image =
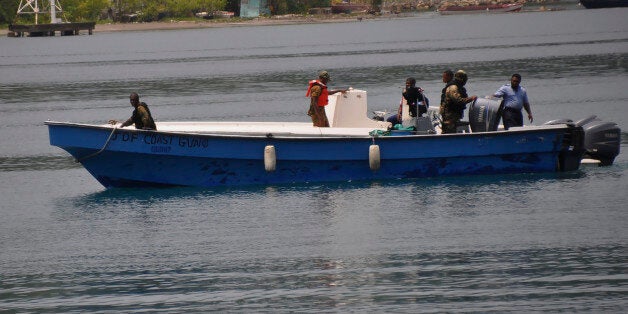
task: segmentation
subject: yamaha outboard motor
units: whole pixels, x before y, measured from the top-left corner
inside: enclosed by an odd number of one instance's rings
[[[501,112],[500,107],[501,101],[497,101],[492,99],[480,98],[473,102],[469,110],[469,122],[472,132],[479,132],[496,131],[498,127],[501,117]]]
[[[598,160],[600,161],[600,165],[605,166],[612,165],[616,156],[620,153],[620,135],[621,131],[617,124],[612,122],[603,122],[595,116],[592,116],[576,122],[576,125],[583,127],[585,134],[585,157]]]
[[[575,122],[569,119],[554,120],[546,122],[545,124],[573,124],[583,128],[584,134],[584,148],[585,150],[584,157],[601,161],[600,165],[605,166],[612,165],[615,158],[620,152],[620,135],[621,131],[617,124],[612,122],[603,122],[595,116],[591,116]]]

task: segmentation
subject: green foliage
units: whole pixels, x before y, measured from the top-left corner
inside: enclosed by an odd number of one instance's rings
[[[286,0],[268,0],[269,9],[271,14],[276,15],[286,14],[287,13],[288,1]]]
[[[164,15],[167,10],[166,4],[155,1],[151,1],[144,5],[141,11],[142,15],[141,16],[141,20],[147,22],[154,21],[160,19]]]
[[[332,2],[331,0],[311,0],[303,2],[306,4],[308,9],[310,8],[323,7],[330,7]],[[293,1],[301,1],[299,0],[290,0]]]
[[[19,5],[19,1],[11,0],[0,0],[0,24],[9,24],[13,23],[14,20],[16,15],[17,9]]]
[[[64,11],[58,16],[70,22],[93,21],[98,21],[102,19],[112,19],[116,21],[125,21],[132,20],[149,22],[169,18],[193,18],[195,13],[202,12],[209,12],[226,10],[238,13],[240,0],[59,0]],[[329,7],[332,0],[267,0],[272,15],[295,13],[299,14],[306,13],[309,8],[316,7]],[[16,15],[20,0],[0,0],[0,26],[16,22],[27,23],[33,23],[35,18],[31,15]],[[41,0],[46,3],[49,0]],[[134,14],[138,15],[131,19]],[[371,0],[375,2],[382,0]]]
[[[67,20],[73,22],[92,21],[96,21],[101,17],[102,13],[106,11],[110,5],[110,0],[63,0],[60,1],[63,11],[63,17]]]
[[[200,12],[212,12],[218,10],[224,10],[226,4],[226,0],[162,0],[160,1],[140,1],[139,6],[135,6],[135,11],[142,12],[138,20],[148,22],[158,20],[165,18],[181,18],[194,17],[194,14]]]

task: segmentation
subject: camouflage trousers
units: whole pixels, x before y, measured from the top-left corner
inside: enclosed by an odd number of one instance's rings
[[[317,127],[330,127],[329,122],[326,115],[325,108],[324,106],[319,106],[312,104],[311,103],[309,110],[308,109],[308,114],[311,118],[314,126]]]
[[[457,132],[457,125],[459,121],[460,123],[461,117],[462,116],[458,113],[448,112],[443,112],[442,117],[443,121],[441,126],[442,134],[455,133]]]

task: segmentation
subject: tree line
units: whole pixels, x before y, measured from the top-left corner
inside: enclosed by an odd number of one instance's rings
[[[121,22],[128,21],[131,16],[134,21],[143,22],[159,21],[164,19],[183,18],[189,18],[200,12],[231,11],[239,17],[240,0],[60,0],[63,11],[59,16],[70,22],[101,21]],[[268,5],[271,15],[292,14],[305,14],[310,8],[319,7],[329,7],[332,0],[267,0]],[[33,14],[16,15],[20,2],[20,0],[0,0],[0,25],[27,23],[31,23],[35,20]],[[39,3],[47,8],[50,0],[44,0]]]

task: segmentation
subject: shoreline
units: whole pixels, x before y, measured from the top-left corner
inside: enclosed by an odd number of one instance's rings
[[[210,21],[180,21],[160,22],[138,23],[120,23],[96,24],[94,32],[138,31],[159,30],[194,29],[231,27],[250,26],[262,26],[279,25],[302,24],[332,22],[342,22],[357,21],[357,18],[331,19],[327,19],[303,17],[303,18],[278,19],[266,18],[258,18],[251,20],[232,21],[224,20],[214,22]]]
[[[204,20],[178,20],[147,22],[121,23],[106,23],[96,24],[93,33],[100,33],[118,32],[129,31],[149,31],[172,30],[236,27],[259,26],[292,25],[301,24],[340,23],[356,22],[372,20],[383,20],[409,18],[422,15],[439,14],[437,11],[429,10],[397,13],[385,13],[376,15],[364,13],[358,13],[349,15],[343,14],[292,15],[286,15],[245,19],[236,18],[230,19]],[[544,6],[536,7],[532,6],[522,10],[522,12],[547,11],[563,10],[565,8],[547,8]],[[9,32],[8,28],[4,29],[0,29],[0,37],[7,37]],[[86,35],[85,31],[79,35]]]
[[[189,29],[219,28],[230,27],[261,26],[304,24],[336,23],[359,22],[365,20],[392,19],[415,16],[412,14],[388,14],[378,16],[371,15],[339,16],[313,16],[279,16],[268,18],[256,18],[248,20],[240,20],[232,21],[228,19],[214,20],[209,20],[175,21],[177,20],[141,23],[116,23],[96,24],[93,33],[102,33],[128,31],[178,30]],[[0,29],[0,35],[5,37],[9,34],[9,29]],[[81,32],[81,36],[87,33]]]

